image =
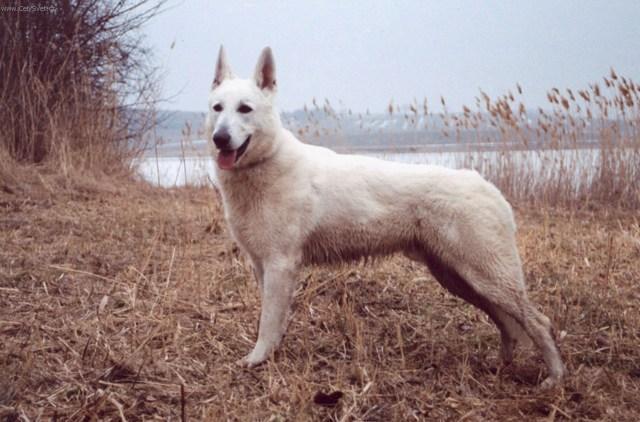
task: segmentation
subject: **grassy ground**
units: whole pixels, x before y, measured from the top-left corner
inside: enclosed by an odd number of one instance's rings
[[[600,209],[578,211],[517,209],[520,248],[532,298],[554,322],[569,375],[563,387],[544,393],[536,387],[546,374],[538,352],[522,351],[511,367],[503,367],[498,359],[499,335],[484,315],[445,292],[421,266],[396,256],[372,264],[310,270],[302,274],[295,315],[282,346],[270,362],[250,371],[232,363],[249,351],[256,336],[259,301],[250,269],[227,237],[216,195],[211,189],[158,190],[128,182],[95,181],[89,178],[70,186],[52,176],[32,172],[21,182],[0,186],[0,419],[119,420],[157,419],[230,420],[508,420],[559,419],[633,421],[640,419],[640,225],[638,213]]]

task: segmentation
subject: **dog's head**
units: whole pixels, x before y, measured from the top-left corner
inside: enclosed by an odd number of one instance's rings
[[[275,147],[274,138],[281,124],[273,103],[276,91],[275,64],[271,50],[268,46],[262,51],[256,67],[254,77],[250,79],[241,79],[234,76],[229,65],[223,48],[221,46],[209,98],[209,110],[207,120],[207,135],[216,147],[216,160],[220,169],[229,170],[244,167],[269,155]]]

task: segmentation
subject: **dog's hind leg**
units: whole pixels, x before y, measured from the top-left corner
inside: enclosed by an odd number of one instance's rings
[[[425,263],[436,280],[445,288],[450,292],[485,312],[495,324],[499,330],[501,335],[501,357],[505,364],[509,364],[513,358],[513,351],[518,340],[523,338],[522,329],[517,322],[474,291],[463,278],[458,275],[455,271],[445,265],[438,259],[430,255],[414,252],[405,254],[410,258]]]
[[[541,351],[549,372],[548,376],[541,385],[542,388],[548,388],[553,386],[561,380],[565,373],[565,369],[558,349],[555,341],[550,320],[543,314],[530,302],[525,294],[517,294],[510,297],[502,293],[491,292],[488,295],[491,301],[495,303],[501,310],[513,318],[524,327],[527,334]]]
[[[559,352],[552,334],[551,324],[548,318],[536,309],[528,299],[522,282],[520,270],[513,266],[504,266],[500,268],[513,268],[513,274],[506,276],[497,271],[489,276],[480,275],[492,272],[485,268],[483,272],[472,271],[464,265],[459,265],[464,269],[460,271],[446,264],[438,257],[431,254],[425,253],[423,259],[436,279],[449,291],[486,312],[499,328],[502,339],[501,354],[505,362],[509,362],[512,358],[516,340],[529,337],[541,351],[549,372],[548,378],[542,383],[541,388],[547,388],[553,386],[562,379],[565,371]],[[415,252],[407,256],[415,258]],[[513,261],[519,264],[519,258]],[[526,336],[522,334],[523,329]]]
[[[542,352],[549,374],[540,387],[547,388],[558,383],[564,375],[565,369],[553,335],[550,320],[539,311],[535,307],[528,299],[521,273],[520,262],[517,254],[509,257],[498,257],[494,256],[486,260],[481,267],[473,268],[464,264],[460,264],[460,269],[456,271],[474,294],[481,298],[481,302],[487,303],[489,308],[494,310],[498,318],[503,318],[503,323],[508,333],[513,322],[522,327],[527,335]],[[486,265],[487,262],[493,262],[493,265]]]

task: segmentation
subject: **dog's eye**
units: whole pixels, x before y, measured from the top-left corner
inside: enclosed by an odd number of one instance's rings
[[[254,110],[249,106],[245,104],[243,104],[239,106],[237,110],[240,113],[245,114],[249,113]]]
[[[213,105],[213,110],[217,112],[221,112],[223,109],[222,105],[220,103]]]

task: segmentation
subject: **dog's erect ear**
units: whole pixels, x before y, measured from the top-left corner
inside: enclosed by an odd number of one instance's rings
[[[216,67],[214,79],[212,83],[212,89],[218,86],[226,79],[232,77],[232,72],[227,60],[225,51],[222,45],[219,51]]]
[[[259,88],[270,91],[275,92],[276,88],[276,78],[275,63],[272,52],[270,47],[264,47],[257,64],[254,76],[255,81]]]

